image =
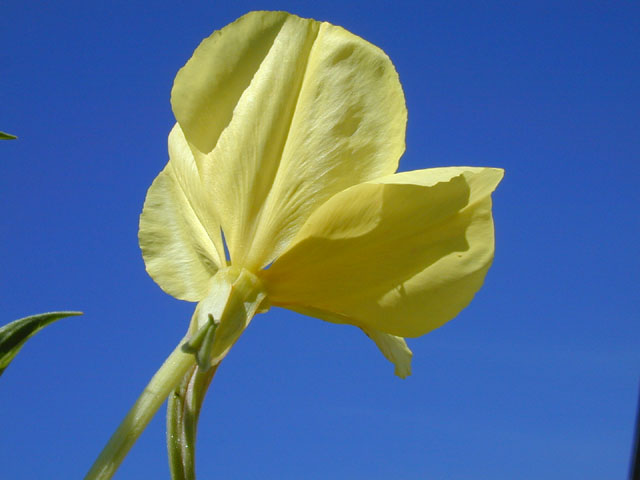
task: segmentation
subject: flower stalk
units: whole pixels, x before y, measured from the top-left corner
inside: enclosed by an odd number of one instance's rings
[[[194,456],[196,428],[199,412],[208,386],[219,364],[256,313],[267,308],[264,304],[265,293],[259,280],[246,270],[230,267],[221,270],[212,278],[207,296],[199,304],[194,313],[188,333],[159,369],[111,438],[84,480],[106,480],[111,478],[136,440],[165,400],[171,395],[168,407],[167,424],[168,428],[167,439],[172,475],[178,479],[195,479]]]
[[[84,480],[108,480],[113,476],[129,451],[149,422],[168,396],[179,384],[189,370],[195,363],[195,356],[183,352],[181,347],[185,340],[182,340],[178,346],[169,356],[153,377],[108,442],[86,476]]]

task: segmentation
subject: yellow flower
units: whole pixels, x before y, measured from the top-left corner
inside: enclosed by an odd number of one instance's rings
[[[394,174],[405,147],[406,106],[396,70],[382,50],[339,27],[281,12],[251,12],[204,40],[175,78],[171,102],[177,122],[169,136],[169,162],[150,187],[141,217],[139,239],[148,273],[167,293],[184,300],[199,302],[192,322],[191,333],[212,318],[218,323],[212,362],[220,361],[256,313],[277,305],[328,321],[357,326],[372,338],[402,378],[410,374],[411,353],[402,337],[416,337],[433,330],[459,314],[480,287],[494,256],[494,235],[490,195],[504,175],[501,169],[469,167],[434,168]]]

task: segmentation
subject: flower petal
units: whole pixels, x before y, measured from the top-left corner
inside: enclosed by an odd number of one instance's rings
[[[172,95],[174,112],[196,154],[199,169],[219,208],[221,223],[233,263],[255,271],[272,261],[287,245],[313,210],[334,194],[350,186],[394,172],[404,148],[406,113],[403,94],[396,72],[387,56],[378,48],[339,27],[277,12],[252,12],[205,40],[177,76]]]
[[[464,167],[453,167],[414,171],[392,175],[352,187],[334,196],[311,215],[286,252],[261,274],[272,305],[295,309],[306,308],[332,313],[338,321],[403,337],[417,337],[440,326],[458,314],[470,301],[481,285],[493,258],[494,235],[490,195],[502,178],[503,171],[499,169]]]
[[[210,152],[215,146],[220,135],[230,122],[237,103],[271,48],[283,25],[289,16],[286,12],[251,12],[203,40],[191,58],[176,76],[171,94],[171,104],[176,118],[189,141],[195,148],[204,153]]]
[[[170,161],[154,181],[148,191],[140,219],[139,240],[147,271],[163,290],[177,298],[190,301],[200,301],[207,293],[210,279],[225,262],[219,224],[215,220],[215,213],[207,203],[193,157],[179,126],[176,125],[169,136],[169,151]]]

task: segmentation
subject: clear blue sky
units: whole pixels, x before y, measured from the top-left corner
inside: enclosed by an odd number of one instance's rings
[[[409,113],[407,147],[400,170],[449,165],[503,166],[507,175],[494,196],[497,255],[482,291],[460,316],[437,331],[409,343],[414,352],[413,375],[403,382],[368,339],[353,327],[333,325],[278,309],[256,318],[224,362],[209,393],[200,424],[198,451],[199,479],[470,479],[508,480],[625,478],[629,462],[640,369],[638,287],[640,144],[640,4],[636,2],[470,2],[312,1],[5,2],[0,19],[0,129],[19,135],[20,140],[0,143],[1,323],[42,311],[78,309],[86,315],[59,321],[32,340],[0,379],[0,463],[4,479],[81,478],[137,395],[185,331],[194,306],[165,295],[146,273],[137,243],[138,218],[148,186],[167,161],[166,137],[174,121],[168,100],[173,78],[203,37],[252,9],[280,9],[340,25],[383,48],[395,63],[405,90]],[[168,479],[162,410],[125,461],[115,479]]]

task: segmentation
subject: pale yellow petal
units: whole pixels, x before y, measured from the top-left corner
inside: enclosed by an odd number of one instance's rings
[[[280,164],[282,154],[295,108],[298,91],[303,78],[308,56],[317,28],[315,23],[292,16],[284,23],[250,84],[239,99],[230,122],[221,134],[214,150],[198,161],[204,180],[209,187],[220,213],[220,219],[233,265],[246,265],[245,258],[250,252],[256,228],[266,199],[269,194]]]
[[[350,186],[394,172],[405,147],[405,132],[407,115],[403,92],[396,72],[391,62],[382,50],[339,27],[323,23],[311,51],[304,79],[277,176],[267,201],[251,252],[250,265],[264,266],[282,252],[312,212],[334,194]]]
[[[348,323],[402,337],[416,337],[438,327],[458,314],[470,301],[481,285],[493,258],[494,235],[490,195],[502,177],[502,169],[454,167],[400,173],[352,187],[334,196],[312,214],[286,252],[261,274],[272,304],[296,309],[310,308],[335,314],[341,323]]]
[[[169,147],[170,161],[154,181],[148,191],[140,219],[139,240],[143,256],[148,273],[166,292],[178,298],[191,301],[198,301],[206,295],[210,278],[214,275],[220,266],[225,264],[219,224],[215,220],[215,214],[207,204],[202,185],[191,152],[178,126],[169,134]]]
[[[342,28],[277,12],[254,12],[233,23],[204,41],[177,77],[172,96],[176,116],[195,152],[198,167],[219,209],[220,219],[233,263],[255,270],[269,263],[289,242],[313,210],[332,195],[352,185],[394,172],[403,149],[406,115],[403,94],[393,65],[381,50]]]
[[[216,144],[221,133],[230,122],[235,106],[269,51],[283,24],[289,16],[286,12],[251,12],[203,40],[191,58],[176,76],[171,94],[171,102],[174,114],[190,143],[203,153],[209,153]]]

